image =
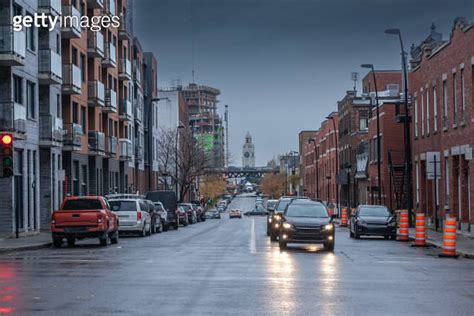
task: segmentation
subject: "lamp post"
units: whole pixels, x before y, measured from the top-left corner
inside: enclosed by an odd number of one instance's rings
[[[179,157],[178,148],[179,130],[186,128],[182,125],[178,125],[176,129],[176,135],[175,154],[176,157],[175,162],[175,190],[178,201],[180,201],[180,196],[178,199],[178,178],[179,180],[178,173],[178,169]]]
[[[308,143],[311,143],[311,141],[314,145],[314,149],[315,157],[314,162],[315,166],[316,182],[316,190],[315,195],[316,199],[319,199],[319,172],[318,165],[319,159],[318,159],[316,142],[315,138],[312,138],[308,140]]]
[[[334,116],[327,116],[326,119],[330,119],[332,121],[333,125],[334,137],[335,141],[336,157],[336,166],[335,175],[336,195],[336,203],[337,211],[339,214],[339,191],[337,182],[338,176],[339,165],[338,160],[339,151],[338,148],[338,142],[337,138],[336,125],[335,121]]]
[[[362,64],[361,67],[370,69],[373,77],[375,89],[376,103],[376,111],[377,119],[376,117],[377,147],[377,172],[378,180],[377,184],[378,188],[378,204],[380,205],[382,204],[381,195],[381,188],[382,190],[381,181],[381,151],[380,134],[380,130],[379,107],[379,101],[377,84],[375,72],[373,64]],[[372,103],[372,98],[371,101]]]
[[[404,164],[405,188],[407,200],[407,207],[409,215],[410,223],[412,220],[412,207],[413,209],[412,186],[411,172],[412,170],[411,156],[410,133],[410,122],[408,100],[408,82],[407,67],[406,54],[403,43],[401,32],[398,28],[384,30],[386,34],[398,36],[400,43],[402,59],[402,63],[404,83],[404,94],[405,112],[405,116],[403,120],[404,124],[404,143],[405,151]]]

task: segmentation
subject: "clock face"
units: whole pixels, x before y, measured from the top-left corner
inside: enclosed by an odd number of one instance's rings
[[[245,152],[244,155],[245,158],[249,158],[250,157],[250,153],[249,152]]]

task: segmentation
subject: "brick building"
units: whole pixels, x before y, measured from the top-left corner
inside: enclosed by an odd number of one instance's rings
[[[314,133],[315,135],[316,131],[301,131],[298,136],[299,149],[300,161],[299,165],[302,166],[299,168],[300,188],[301,194],[308,194],[308,190],[305,186],[305,165],[306,146],[308,143],[309,139],[315,138],[314,137]]]
[[[461,230],[472,230],[474,223],[474,188],[472,184],[474,177],[474,166],[472,161],[474,142],[474,92],[473,88],[474,76],[474,25],[463,18],[456,18],[449,39],[444,41],[433,25],[430,35],[419,45],[412,48],[412,70],[409,78],[413,109],[413,123],[412,134],[413,154],[414,204],[416,208],[427,212],[431,223],[434,223],[436,203],[439,209],[438,218],[443,218],[447,211],[458,218]],[[427,172],[434,168],[433,155],[440,161],[440,176],[437,181]],[[435,180],[437,184],[438,199],[435,203]]]

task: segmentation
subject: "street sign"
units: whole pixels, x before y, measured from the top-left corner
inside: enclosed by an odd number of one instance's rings
[[[427,152],[426,155],[426,175],[428,180],[441,179],[441,168],[440,163],[441,165],[440,156],[440,152]]]

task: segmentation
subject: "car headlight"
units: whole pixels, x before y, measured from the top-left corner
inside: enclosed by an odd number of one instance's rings
[[[276,215],[275,214],[274,219],[277,221],[281,220],[281,216],[280,215]]]
[[[388,225],[388,226],[392,227],[396,226],[396,222],[397,221],[393,220],[389,222]]]
[[[334,226],[332,224],[328,224],[324,226],[324,229],[327,230],[333,230]]]
[[[283,228],[288,229],[292,229],[293,227],[294,226],[288,223],[284,223],[283,226]]]
[[[359,219],[358,222],[359,225],[363,225],[366,226],[367,224],[367,222],[365,220]]]
[[[272,223],[272,219],[270,217],[268,220],[269,223]]]

